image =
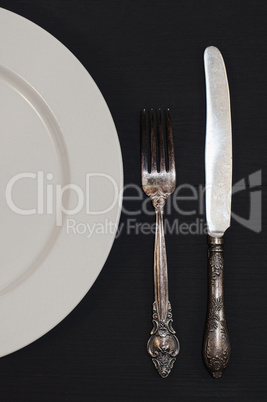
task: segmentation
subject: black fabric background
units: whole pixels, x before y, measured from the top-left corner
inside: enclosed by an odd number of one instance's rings
[[[231,95],[234,157],[233,183],[248,177],[251,173],[262,170],[262,207],[262,232],[257,234],[234,221],[225,236],[225,290],[227,315],[232,347],[231,362],[223,377],[218,380],[211,379],[202,362],[201,351],[207,300],[206,235],[167,235],[170,298],[173,309],[174,328],[181,343],[181,352],[169,377],[165,380],[159,377],[146,351],[146,344],[151,328],[151,316],[153,296],[153,235],[123,233],[115,242],[108,259],[99,277],[85,298],[67,318],[46,335],[27,347],[0,360],[0,399],[5,402],[14,401],[189,401],[224,400],[261,401],[267,399],[267,334],[266,311],[267,306],[266,197],[267,81],[267,1],[210,1],[190,0],[186,1],[150,0],[145,1],[69,0],[0,0],[0,6],[24,16],[50,32],[74,53],[95,80],[107,102],[115,122],[121,145],[124,167],[125,185],[132,183],[140,185],[139,110],[144,107],[170,107],[174,132],[178,183],[204,184],[205,92],[203,53],[206,46],[215,45],[221,50],[226,64]],[[244,218],[249,216],[249,190],[233,195],[233,211]],[[142,223],[154,223],[154,217],[143,214],[131,217]],[[124,206],[133,211],[139,208],[141,203],[126,201]],[[193,222],[196,217],[180,216],[180,222]],[[171,221],[178,218],[174,210],[168,217]],[[122,214],[121,223],[127,224],[128,215]],[[191,209],[193,202],[189,205],[184,202],[183,209]]]

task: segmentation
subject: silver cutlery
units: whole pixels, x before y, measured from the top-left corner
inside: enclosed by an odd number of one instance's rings
[[[153,328],[151,332],[151,336],[147,344],[147,349],[158,372],[164,378],[168,376],[172,368],[180,349],[179,342],[172,327],[172,312],[168,294],[168,282],[167,261],[163,222],[163,211],[166,200],[176,187],[176,176],[172,130],[169,110],[165,112],[166,132],[165,140],[167,152],[165,154],[164,133],[162,119],[162,114],[160,109],[156,111],[157,130],[155,127],[153,108],[146,113],[145,108],[141,113],[141,157],[142,187],[147,196],[149,196],[155,209],[156,219],[156,227],[154,253],[154,288],[155,300],[153,304]]]
[[[205,50],[204,59],[206,86],[207,120],[206,125],[205,173],[206,177],[206,215],[208,230],[208,258],[209,280],[209,294],[207,320],[204,337],[203,354],[204,362],[211,375],[216,378],[221,377],[229,362],[231,349],[225,315],[224,298],[224,260],[223,253],[224,233],[230,225],[232,182],[232,144],[230,98],[226,71],[222,55],[216,47],[209,47]]]

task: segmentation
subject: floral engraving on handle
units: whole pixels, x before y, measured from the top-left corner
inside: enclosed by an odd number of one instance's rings
[[[212,270],[212,274],[211,281],[213,286],[215,284],[215,280],[220,276],[223,270],[224,262],[222,254],[218,252],[213,253],[212,252],[210,256],[210,251],[209,254],[209,262]]]
[[[151,336],[148,342],[147,347],[148,352],[151,356],[154,364],[156,368],[160,375],[164,378],[168,376],[172,368],[180,349],[179,341],[175,335],[175,331],[172,327],[172,314],[170,302],[168,304],[168,312],[166,321],[161,321],[158,319],[157,304],[155,301],[153,304],[153,328],[151,332]]]
[[[226,322],[224,304],[224,290],[223,286],[224,278],[224,269],[223,246],[224,241],[223,237],[214,237],[208,236],[208,255],[209,277],[209,298],[207,320],[206,328],[204,337],[203,354],[204,362],[211,375],[215,378],[220,378],[228,365],[230,358],[231,349]]]
[[[219,324],[223,323],[222,322],[220,319],[220,312],[223,307],[223,300],[221,296],[217,298],[216,298],[213,296],[211,300],[211,305],[209,310],[208,321],[208,323],[207,321],[209,331],[212,332],[216,329],[218,328]]]
[[[230,356],[229,349],[225,349],[222,353],[214,355],[211,352],[210,344],[208,340],[207,346],[206,359],[207,367],[208,367],[212,370],[212,374],[214,378],[219,378],[221,377],[223,372],[227,366],[229,362]]]
[[[223,296],[217,297],[212,296],[209,311],[207,325],[208,334],[207,337],[206,349],[205,358],[207,367],[210,369],[211,373],[214,378],[220,378],[223,372],[227,366],[229,362],[230,358],[230,343],[229,345],[226,323],[223,312]],[[221,335],[221,339],[226,343],[223,347],[222,344],[218,350],[214,344],[214,335],[213,334],[218,331],[219,331]],[[221,350],[221,346],[224,348]]]

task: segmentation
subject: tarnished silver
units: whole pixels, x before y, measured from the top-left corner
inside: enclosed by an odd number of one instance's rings
[[[220,378],[228,365],[230,358],[230,354],[231,350],[229,336],[226,322],[224,302],[224,289],[223,285],[224,277],[224,269],[223,246],[224,241],[223,237],[217,238],[208,236],[208,257],[209,279],[209,294],[208,313],[204,339],[203,352],[204,363],[211,375],[215,378]]]
[[[223,276],[224,278],[223,236],[226,229],[230,226],[232,183],[232,140],[231,123],[230,100],[227,76],[222,55],[216,47],[209,47],[205,50],[204,57],[206,84],[207,115],[206,130],[205,169],[206,173],[206,214],[208,230],[208,257],[209,279],[209,294],[207,318],[203,347],[203,358],[206,366],[211,375],[215,378],[220,378],[229,363],[231,350],[225,314]]]
[[[168,376],[172,368],[180,349],[179,342],[172,327],[172,313],[168,295],[168,283],[167,260],[163,223],[163,211],[166,200],[176,187],[176,175],[174,153],[174,148],[171,123],[169,110],[167,110],[165,115],[166,127],[166,153],[168,164],[166,164],[164,137],[161,110],[157,110],[158,164],[157,161],[157,146],[154,119],[154,112],[152,108],[148,113],[149,129],[147,131],[147,114],[145,108],[141,113],[141,156],[142,186],[144,191],[150,198],[155,209],[156,219],[156,226],[154,256],[154,286],[155,300],[153,304],[153,327],[150,338],[147,345],[147,349],[158,372],[164,378]],[[150,164],[148,153],[150,141]]]

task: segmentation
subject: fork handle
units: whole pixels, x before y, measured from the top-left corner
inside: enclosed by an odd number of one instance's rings
[[[209,292],[208,309],[205,333],[204,335],[203,356],[204,362],[211,375],[215,378],[220,378],[228,365],[230,358],[230,350],[231,352],[229,337],[226,322],[224,302],[224,290],[223,286],[224,278],[224,269],[223,246],[224,241],[223,237],[214,237],[208,236],[208,258],[209,280]]]
[[[155,300],[157,304],[158,313],[158,317],[160,321],[166,321],[168,313],[168,281],[167,258],[165,240],[163,220],[163,208],[158,207],[160,208],[156,208],[156,231],[155,235],[154,258],[154,286]]]
[[[156,230],[155,239],[154,262],[154,279],[155,301],[153,304],[153,328],[151,332],[151,336],[148,342],[147,347],[148,352],[151,356],[154,364],[160,375],[164,378],[168,376],[172,368],[180,349],[179,342],[172,327],[172,315],[171,306],[168,297],[168,282],[167,261],[163,221],[163,206],[166,200],[161,198],[156,200],[152,200],[156,213]]]

